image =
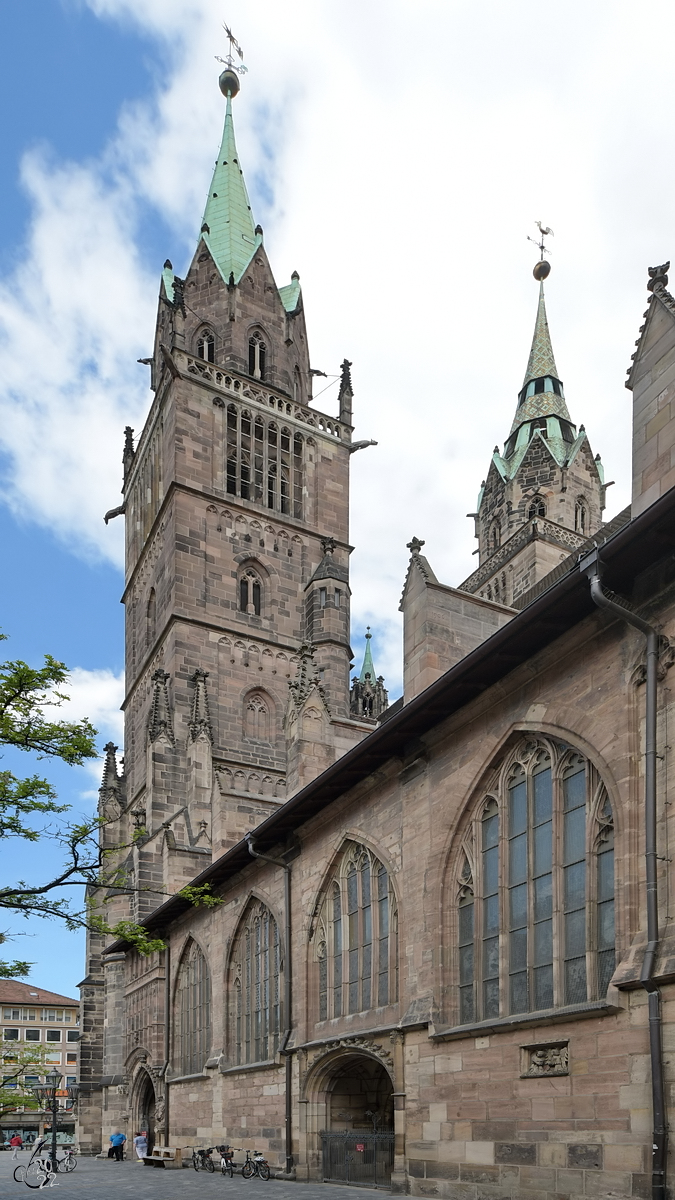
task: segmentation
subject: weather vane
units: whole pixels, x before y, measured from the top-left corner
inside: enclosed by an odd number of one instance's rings
[[[551,254],[550,250],[546,245],[544,240],[546,236],[554,236],[553,230],[549,227],[543,227],[541,221],[535,222],[540,232],[540,242],[528,235],[526,239],[534,243],[540,251],[540,260],[535,266],[533,270],[533,274],[536,279],[541,282],[547,277],[551,269],[550,265],[544,258],[545,253]]]
[[[243,62],[243,50],[229,27],[225,24],[222,25],[230,45],[230,49],[226,58],[215,56],[217,61],[224,64],[228,70],[241,74],[246,73],[247,69]],[[240,60],[239,64],[235,63],[234,53],[236,53]]]

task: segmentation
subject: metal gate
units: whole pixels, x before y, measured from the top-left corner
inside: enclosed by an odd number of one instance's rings
[[[394,1131],[375,1133],[371,1130],[342,1132],[321,1131],[323,1155],[323,1178],[325,1182],[347,1183],[356,1186],[390,1188],[394,1154]]]

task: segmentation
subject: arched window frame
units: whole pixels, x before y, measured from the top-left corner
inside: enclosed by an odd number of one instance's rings
[[[230,993],[232,1058],[236,1065],[271,1061],[277,1053],[281,1028],[284,1017],[282,1009],[282,980],[283,958],[278,922],[269,908],[262,901],[254,899],[250,902],[237,931],[231,959],[231,989]]]
[[[575,503],[575,532],[585,536],[589,536],[589,514],[588,505],[584,496],[579,496]]]
[[[462,1024],[573,1006],[604,998],[615,966],[614,909],[613,815],[607,790],[594,764],[567,743],[529,734],[511,753],[474,808],[458,861],[455,890],[454,942],[456,947],[457,1023]],[[550,819],[545,819],[547,780],[543,777],[550,768]],[[543,870],[545,854],[550,853],[550,871]],[[583,777],[583,798],[580,802],[580,773]],[[579,902],[581,879],[584,887],[583,900]]]
[[[154,642],[156,634],[156,592],[154,587],[151,587],[148,597],[146,609],[146,645],[151,646]]]
[[[206,327],[199,331],[196,341],[196,353],[198,358],[210,363],[215,363],[215,336],[213,332],[210,328]]]
[[[267,361],[267,345],[264,337],[261,331],[255,330],[250,334],[248,343],[249,349],[249,375],[255,379],[263,381],[266,379]]]
[[[267,693],[260,689],[256,689],[247,693],[244,699],[244,733],[247,740],[270,743],[274,740],[275,720],[275,713],[272,701]]]
[[[488,553],[494,553],[501,546],[501,523],[497,517],[492,523],[490,527]]]
[[[398,1000],[398,907],[390,873],[378,857],[365,845],[352,842],[346,846],[324,889],[314,940],[318,1000],[317,1019],[321,1021],[392,1004]]]
[[[546,505],[544,499],[539,496],[534,496],[530,502],[528,509],[528,519],[543,518],[546,516]]]
[[[246,565],[238,572],[237,585],[237,605],[239,612],[258,617],[263,616],[264,598],[264,591],[263,582],[260,574],[252,565]]]
[[[174,1041],[175,1066],[181,1076],[200,1074],[210,1054],[211,1044],[211,981],[206,959],[200,947],[193,939],[189,939],[181,957],[177,973],[174,1004],[175,1015],[174,1024]]]

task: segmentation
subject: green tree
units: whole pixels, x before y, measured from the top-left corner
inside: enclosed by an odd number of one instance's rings
[[[24,1081],[26,1076],[43,1075],[49,1071],[50,1048],[40,1043],[28,1044],[11,1040],[3,1042],[0,1057],[0,1118],[20,1108],[27,1109],[31,1111],[39,1109],[40,1105],[30,1087]]]
[[[61,846],[61,861],[50,877],[37,883],[20,880],[0,887],[0,909],[30,917],[59,918],[71,929],[82,927],[124,938],[144,954],[165,948],[162,940],[150,938],[143,927],[127,920],[110,927],[91,898],[102,889],[129,892],[124,871],[118,864],[124,846],[102,848],[100,834],[105,820],[99,817],[74,823],[63,818],[69,807],[58,803],[58,796],[48,780],[36,774],[21,778],[7,769],[0,771],[0,840],[17,837],[34,843],[47,836]],[[62,689],[69,676],[65,664],[46,654],[44,667],[35,670],[20,660],[0,662],[0,757],[2,746],[36,754],[39,759],[57,759],[69,765],[82,765],[86,760],[98,757],[95,739],[97,732],[87,718],[75,722],[54,718],[54,713],[69,697]],[[180,893],[195,906],[220,904],[208,886],[201,888],[188,887]],[[22,977],[30,973],[30,962],[0,960],[0,978]],[[62,895],[65,888],[78,888],[85,898],[78,905]],[[6,935],[0,932],[0,944],[6,941]]]

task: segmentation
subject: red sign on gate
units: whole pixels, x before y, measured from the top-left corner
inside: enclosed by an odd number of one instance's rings
[[[365,1151],[365,1144],[361,1143],[357,1143],[355,1146],[355,1150],[361,1152]]]

